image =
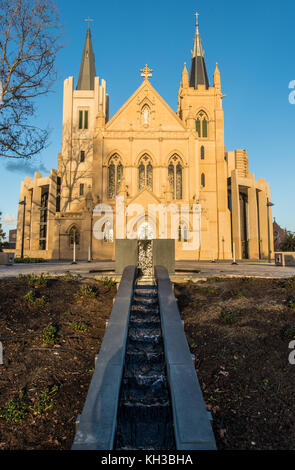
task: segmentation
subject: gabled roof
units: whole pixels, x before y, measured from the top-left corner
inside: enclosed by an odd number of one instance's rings
[[[106,130],[111,130],[115,124],[121,117],[127,109],[134,103],[135,103],[142,90],[145,95],[144,89],[152,93],[148,95],[150,100],[152,94],[157,101],[167,110],[167,118],[169,115],[169,120],[174,126],[180,130],[186,129],[185,125],[181,119],[177,115],[165,101],[152,85],[149,80],[144,79],[142,83],[138,88],[123,105],[111,118],[106,125]],[[136,121],[136,117],[134,114],[134,118]]]
[[[91,36],[90,28],[88,27],[86,38],[82,55],[79,76],[76,89],[79,90],[94,90],[94,79],[96,75],[95,66],[95,57],[93,52]]]

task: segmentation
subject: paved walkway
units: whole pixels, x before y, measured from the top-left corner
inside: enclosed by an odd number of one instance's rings
[[[261,262],[241,262],[237,265],[232,265],[231,262],[219,262],[213,263],[209,262],[177,261],[176,264],[176,273],[175,277],[186,277],[198,278],[218,276],[245,276],[275,278],[287,278],[295,275],[295,267],[282,267],[267,263]],[[37,264],[16,264],[12,266],[0,266],[0,278],[15,277],[20,274],[37,273],[41,273],[64,274],[69,271],[76,274],[94,276],[99,273],[89,273],[89,271],[101,271],[106,273],[115,269],[115,262],[111,261],[93,261],[89,263],[85,261],[80,261],[74,265],[69,261],[49,261],[49,262]]]

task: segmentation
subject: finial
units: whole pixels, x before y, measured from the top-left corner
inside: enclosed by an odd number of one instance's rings
[[[195,13],[196,19],[196,28],[197,30],[199,25],[198,21],[199,13],[197,12]]]
[[[84,20],[84,21],[88,23],[88,29],[90,29],[90,22],[91,22],[95,21],[89,17],[88,18]]]
[[[141,75],[146,80],[148,80],[149,77],[152,77],[152,73],[153,71],[151,68],[150,70],[148,66],[147,63],[143,69],[140,69]]]

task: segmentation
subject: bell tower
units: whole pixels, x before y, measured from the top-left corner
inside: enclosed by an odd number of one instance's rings
[[[195,154],[197,173],[197,187],[200,187],[199,196],[202,209],[202,223],[204,231],[207,219],[207,232],[202,233],[203,239],[209,237],[211,246],[206,248],[206,256],[210,256],[210,250],[215,250],[215,255],[222,259],[226,256],[230,257],[231,249],[230,216],[227,198],[227,168],[225,158],[224,133],[224,123],[222,103],[221,78],[217,63],[215,68],[213,86],[211,86],[206,67],[205,54],[202,43],[199,26],[199,14],[196,12],[196,22],[194,39],[191,54],[191,65],[189,74],[185,63],[182,75],[182,80],[178,95],[178,107],[177,114],[184,122],[188,130],[193,128],[199,144]]]
[[[86,194],[91,192],[92,186],[93,140],[93,136],[97,122],[98,116],[103,122],[103,126],[108,121],[109,111],[109,98],[106,91],[106,81],[96,76],[95,57],[93,50],[90,27],[88,25],[81,61],[79,75],[77,82],[76,89],[74,89],[74,77],[69,77],[64,81],[63,104],[63,122],[62,151],[59,155],[58,164],[58,173],[61,180],[62,193],[61,196],[61,210],[78,210],[83,204]]]

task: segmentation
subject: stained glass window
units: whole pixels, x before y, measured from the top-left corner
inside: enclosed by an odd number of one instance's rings
[[[144,155],[141,159],[138,168],[138,186],[139,190],[144,189],[142,188],[146,187],[152,191],[153,189],[153,169],[150,157],[148,155]]]
[[[111,159],[110,160],[108,168],[108,198],[110,199],[114,199],[115,197],[119,192],[122,181],[123,175],[123,166],[118,155],[113,155]]]
[[[174,154],[170,161],[168,168],[168,178],[172,193],[172,198],[175,199],[182,199],[182,165],[180,160],[178,156]]]
[[[196,121],[196,131],[197,131],[200,138],[207,138],[208,136],[208,118],[205,112],[201,111],[198,115]]]
[[[201,159],[203,160],[205,157],[205,151],[204,146],[201,146]]]
[[[205,187],[205,175],[203,172],[201,175],[201,186],[204,187]]]

